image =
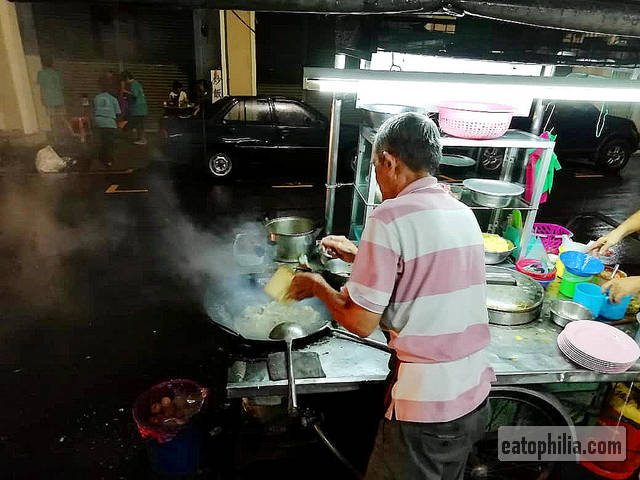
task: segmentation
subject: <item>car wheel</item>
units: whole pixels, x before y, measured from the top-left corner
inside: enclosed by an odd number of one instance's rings
[[[487,171],[494,171],[499,170],[502,166],[503,161],[505,152],[503,148],[490,147],[482,149],[480,155],[480,164],[483,169]]]
[[[233,169],[233,163],[231,158],[225,153],[215,153],[208,158],[207,165],[207,171],[213,178],[218,179],[224,179],[230,177]]]
[[[628,162],[631,154],[629,146],[623,139],[614,139],[604,144],[598,151],[596,159],[596,165],[601,169],[608,172],[617,172],[623,169]]]

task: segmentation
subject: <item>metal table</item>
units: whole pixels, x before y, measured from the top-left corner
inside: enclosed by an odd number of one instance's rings
[[[584,369],[568,361],[557,347],[556,340],[561,329],[548,320],[548,310],[546,304],[540,319],[525,326],[517,327],[491,326],[491,343],[487,350],[488,359],[497,374],[497,385],[533,384],[630,381],[640,379],[640,360],[627,372],[615,374],[604,374]],[[384,382],[388,373],[389,354],[337,337],[328,337],[299,350],[318,353],[326,378],[296,379],[299,393],[323,393],[353,390],[369,383]],[[235,362],[230,369],[227,387],[228,398],[252,396],[285,395],[287,391],[287,381],[270,381],[265,360],[252,362],[246,361]],[[377,329],[371,338],[384,341],[383,333]],[[634,325],[622,327],[633,334]]]

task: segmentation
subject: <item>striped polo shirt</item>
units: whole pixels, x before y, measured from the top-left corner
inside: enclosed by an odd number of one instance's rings
[[[495,376],[485,359],[483,350],[490,342],[486,305],[484,251],[482,235],[473,211],[446,192],[432,176],[422,178],[410,184],[394,199],[385,200],[367,220],[347,288],[351,300],[368,311],[382,314],[381,327],[390,333],[389,346],[395,350],[399,363],[396,381],[391,390],[391,403],[386,414],[386,418],[417,422],[442,422],[454,420],[472,411],[486,399]]]

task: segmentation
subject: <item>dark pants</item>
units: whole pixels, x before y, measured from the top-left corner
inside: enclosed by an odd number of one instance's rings
[[[98,158],[104,165],[111,163],[113,163],[115,155],[115,137],[117,129],[115,128],[98,128],[99,143]]]
[[[466,463],[474,443],[482,438],[489,411],[489,404],[486,400],[481,406],[463,417],[449,422],[435,423],[422,423],[383,419],[380,424],[373,451],[370,458],[365,480],[412,480],[416,479],[433,480],[462,480]]]

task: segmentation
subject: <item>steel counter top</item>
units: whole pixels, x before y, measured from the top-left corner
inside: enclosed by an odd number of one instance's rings
[[[545,304],[540,319],[522,327],[491,326],[491,343],[487,350],[488,360],[496,372],[498,385],[558,383],[565,382],[606,382],[640,380],[640,360],[630,370],[617,374],[604,374],[584,369],[566,359],[557,347],[556,339],[562,329],[548,320],[548,308]],[[320,393],[352,390],[368,383],[385,381],[388,371],[389,354],[348,340],[332,336],[306,346],[299,351],[317,352],[327,378],[297,379],[296,383],[299,393]],[[237,361],[230,368],[227,389],[228,397],[233,398],[248,396],[279,395],[287,393],[287,381],[270,381],[265,360],[253,362]],[[375,331],[371,338],[385,341],[381,331]],[[632,324],[622,328],[632,334],[636,327]]]

